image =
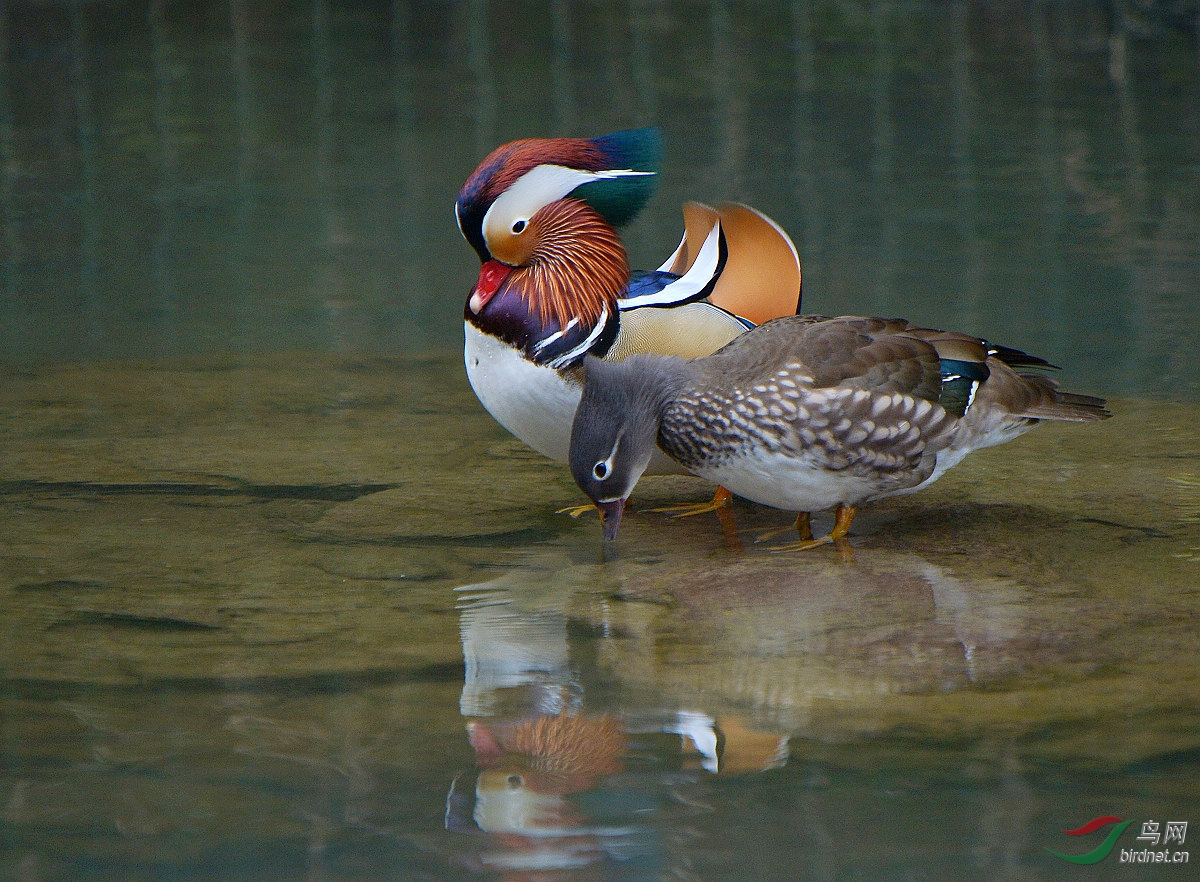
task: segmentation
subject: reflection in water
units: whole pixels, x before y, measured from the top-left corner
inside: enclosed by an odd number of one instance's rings
[[[465,593],[459,604],[465,672],[465,682],[460,707],[464,717],[493,716],[500,712],[499,703],[505,690],[520,690],[523,694],[519,700],[535,713],[552,715],[578,709],[580,689],[571,670],[568,655],[565,614],[557,610],[531,610],[524,614],[514,609],[507,590],[491,585],[474,585],[459,589]]]
[[[476,783],[473,819],[481,830],[493,836],[495,845],[480,856],[484,864],[511,869],[561,869],[584,866],[601,860],[606,853],[631,857],[633,828],[602,826],[568,798],[599,786],[605,778],[622,770],[625,735],[612,718],[564,714],[509,721],[468,723],[468,730],[480,770]]]
[[[491,584],[466,586],[459,606],[465,677],[460,705],[479,768],[470,815],[478,829],[493,836],[493,844],[477,856],[483,866],[513,871],[578,869],[599,862],[609,853],[628,853],[631,829],[601,827],[572,803],[569,796],[592,789],[622,769],[627,736],[613,717],[589,714],[583,707],[583,689],[569,656],[566,613],[553,609],[519,610],[505,588]],[[447,827],[463,830],[464,801],[456,795],[457,778],[448,801]]]
[[[675,875],[832,878],[845,873],[961,878],[981,867],[1029,879],[1047,832],[1070,826],[1082,798],[1104,811],[1184,814],[1194,777],[1200,684],[1195,669],[1195,492],[1195,407],[1122,401],[1132,436],[1110,420],[1084,450],[1050,426],[942,481],[923,498],[888,501],[856,520],[852,554],[775,554],[752,538],[782,522],[780,512],[734,502],[745,551],[726,550],[718,520],[630,511],[616,556],[602,560],[594,521],[554,515],[574,494],[566,470],[528,455],[497,430],[446,361],[244,358],[233,361],[47,367],[7,373],[0,389],[8,477],[0,486],[6,542],[0,553],[0,761],[1,862],[34,878],[77,878],[103,860],[97,879],[162,878],[363,878],[365,866],[379,876],[459,878],[465,866],[520,875],[551,864],[579,877],[657,879]],[[647,482],[640,509],[711,492],[683,478]]]
[[[978,690],[1008,680],[1026,664],[1031,605],[1026,591],[1010,580],[967,581],[918,556],[872,553],[869,563],[795,561],[777,567],[757,559],[753,576],[742,555],[695,570],[702,588],[691,594],[688,570],[676,571],[665,602],[655,566],[641,562],[589,565],[572,562],[568,553],[546,548],[521,554],[522,561],[495,579],[457,589],[465,677],[459,705],[476,762],[473,793],[468,776],[455,777],[447,799],[446,828],[460,835],[482,831],[486,842],[460,846],[468,864],[518,873],[578,869],[618,862],[622,867],[671,865],[670,847],[690,809],[723,798],[704,781],[785,769],[795,738],[856,742],[875,733],[887,696]],[[997,803],[990,824],[1009,825],[1014,815]],[[1008,777],[1016,791],[1027,789],[1011,756]],[[816,703],[831,701],[843,706],[835,714]]]
[[[647,757],[659,768],[651,776],[665,787],[679,788],[678,772],[698,768],[709,773],[748,773],[781,766],[787,757],[787,735],[756,731],[734,717],[722,722],[696,709],[665,710],[654,706],[603,711],[589,707],[580,660],[571,651],[587,653],[586,639],[568,639],[572,619],[566,607],[543,604],[523,590],[536,569],[519,568],[487,584],[464,586],[459,606],[466,679],[460,704],[478,767],[471,817],[478,829],[493,835],[492,845],[478,855],[482,865],[511,870],[578,869],[610,858],[624,862],[649,859],[655,851],[650,830],[627,806],[619,776],[630,763],[641,766],[640,777],[646,776]],[[608,805],[617,808],[618,826],[606,823],[573,797],[604,788]],[[447,826],[461,831],[466,807],[456,778],[448,802]],[[601,621],[596,634],[612,626]],[[542,557],[540,566],[554,563]]]

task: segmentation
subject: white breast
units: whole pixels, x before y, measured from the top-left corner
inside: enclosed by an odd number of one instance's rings
[[[527,445],[548,458],[561,462],[567,462],[572,420],[580,399],[580,387],[569,382],[556,370],[538,365],[524,358],[520,351],[495,337],[484,333],[467,322],[465,326],[465,362],[468,379],[481,404],[507,430]]]
[[[468,380],[481,403],[494,419],[513,435],[540,454],[561,463],[568,462],[571,427],[582,390],[556,370],[538,365],[526,359],[520,351],[466,322],[464,358]],[[685,470],[660,451],[656,450],[646,474],[688,474]]]

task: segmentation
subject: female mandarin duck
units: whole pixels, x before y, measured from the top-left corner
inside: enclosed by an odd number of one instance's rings
[[[614,361],[639,352],[692,357],[710,354],[759,322],[799,311],[801,277],[798,255],[788,236],[768,218],[745,206],[728,205],[713,209],[692,202],[684,207],[686,233],[678,249],[658,271],[630,273],[624,248],[614,228],[633,218],[651,194],[662,147],[657,129],[637,129],[594,138],[523,139],[499,147],[483,160],[461,188],[455,207],[460,232],[481,258],[481,271],[465,307],[465,359],[468,378],[481,403],[500,424],[536,451],[561,462],[567,461],[572,419],[581,395],[581,362],[587,354]],[[684,471],[673,461],[659,454],[648,464],[651,473]]]
[[[799,512],[800,549],[845,537],[859,503],[925,488],[972,451],[1012,440],[1042,420],[1091,421],[1108,418],[1103,399],[1063,392],[1049,378],[1018,369],[1053,367],[1043,360],[963,334],[920,328],[904,320],[855,317],[794,316],[770,321],[740,336],[712,356],[696,359],[639,356],[614,365],[589,358],[585,366],[585,388],[573,424],[569,463],[575,480],[601,510],[606,539],[615,538],[623,505],[657,447],[690,471],[757,503]],[[837,506],[837,516],[831,536],[813,541],[807,513]]]

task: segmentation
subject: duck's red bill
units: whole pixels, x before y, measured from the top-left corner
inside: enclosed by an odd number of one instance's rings
[[[478,280],[472,291],[469,302],[470,309],[474,314],[478,315],[497,292],[514,268],[495,260],[490,260],[482,264]]]

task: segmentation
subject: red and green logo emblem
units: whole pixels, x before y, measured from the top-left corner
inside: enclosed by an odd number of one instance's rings
[[[1183,845],[1186,839],[1187,821],[1166,821],[1165,830],[1160,832],[1160,822],[1149,820],[1143,823],[1137,841],[1150,844],[1143,848],[1121,849],[1120,863],[1187,863],[1190,855],[1187,851],[1156,847],[1160,845],[1165,846],[1173,844]],[[1062,860],[1081,865],[1095,864],[1105,859],[1113,850],[1118,840],[1134,820],[1124,820],[1116,816],[1102,816],[1093,819],[1080,827],[1061,831],[1068,836],[1087,836],[1111,824],[1115,824],[1102,841],[1091,850],[1081,854],[1066,854],[1047,847],[1046,851]]]
[[[1054,850],[1047,847],[1046,850],[1057,857],[1072,863],[1084,865],[1097,863],[1107,857],[1114,847],[1119,837],[1133,821],[1125,820],[1115,816],[1102,816],[1094,819],[1080,827],[1072,830],[1062,830],[1064,834],[1072,836],[1083,836],[1094,832],[1111,823],[1119,822],[1099,845],[1090,851],[1083,854],[1069,855]]]

